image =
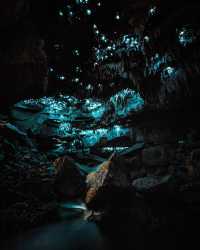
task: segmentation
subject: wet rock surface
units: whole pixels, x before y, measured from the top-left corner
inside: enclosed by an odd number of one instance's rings
[[[88,190],[86,197],[86,203],[88,207],[98,211],[98,203],[100,209],[104,207],[108,207],[112,204],[112,200],[117,202],[118,198],[123,192],[126,193],[126,191],[130,186],[130,182],[129,173],[126,164],[124,164],[123,160],[113,155],[107,161],[100,165],[98,170],[94,173],[90,174],[87,178]],[[120,200],[119,203],[123,203]],[[118,193],[119,190],[119,195]]]

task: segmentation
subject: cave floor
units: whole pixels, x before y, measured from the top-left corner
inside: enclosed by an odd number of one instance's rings
[[[114,152],[131,159],[135,157],[135,153],[144,149],[144,139],[138,131],[134,131],[129,115],[133,110],[127,110],[128,104],[121,108],[126,116],[116,114],[117,109],[112,113],[108,107],[108,112],[102,108],[102,104],[91,102],[80,103],[69,96],[67,100],[45,99],[45,103],[36,101],[22,102],[15,105],[11,110],[9,120],[1,123],[2,127],[8,134],[8,139],[3,137],[2,147],[5,152],[6,158],[1,161],[9,160],[9,164],[2,165],[1,184],[5,191],[0,190],[2,195],[6,194],[8,198],[3,205],[3,212],[1,218],[3,218],[5,210],[9,208],[11,213],[21,213],[24,208],[26,212],[33,208],[30,213],[32,217],[43,206],[45,212],[49,197],[48,196],[49,190],[41,192],[40,187],[51,179],[56,178],[51,173],[52,163],[55,159],[66,155],[71,157],[78,169],[85,175],[96,171],[101,164]],[[134,225],[127,226],[116,221],[105,229],[93,222],[85,220],[82,212],[78,213],[72,208],[70,213],[65,207],[70,205],[64,204],[62,220],[52,223],[47,214],[47,221],[43,222],[43,214],[39,216],[39,223],[29,228],[16,236],[4,241],[3,250],[86,250],[94,249],[103,250],[125,249],[129,250],[136,249],[149,249],[150,245],[157,249],[177,249],[181,239],[184,234],[174,233],[172,227],[160,235],[157,231],[155,235],[147,235],[147,231],[133,232]],[[153,140],[163,135],[173,141],[167,142],[165,146],[157,147],[159,143],[148,146],[147,151],[157,153],[157,149],[166,149],[167,153],[177,149],[178,160],[174,162],[182,167],[183,163],[192,150],[199,147],[199,145],[183,141],[179,134],[175,137],[167,134],[168,130],[156,129]],[[153,160],[157,164],[157,156],[148,158],[148,153],[146,159],[147,165]],[[18,215],[13,217],[20,224],[22,218]],[[146,171],[145,176],[152,175],[152,169],[148,166],[150,172]],[[190,202],[190,197],[184,197],[184,202]],[[167,160],[163,156],[164,168]],[[191,176],[187,176],[187,167],[186,176],[191,182]],[[164,174],[157,171],[158,176]],[[155,171],[164,169],[158,167]],[[182,155],[180,155],[179,149],[181,149]],[[13,140],[17,141],[15,146]],[[117,105],[121,105],[120,101]]]
[[[73,250],[116,250],[120,249],[129,250],[164,249],[182,249],[195,246],[196,239],[190,238],[190,235],[182,233],[177,234],[176,230],[172,228],[163,232],[157,232],[154,234],[145,235],[145,232],[138,232],[134,231],[133,226],[125,228],[125,225],[118,224],[111,228],[109,227],[105,230],[100,227],[94,222],[87,221],[80,217],[71,218],[61,222],[54,223],[27,231],[4,242],[1,249],[4,250]],[[192,237],[196,237],[194,233]]]
[[[74,219],[72,220],[50,225],[32,230],[32,231],[25,233],[6,243],[4,247],[4,250],[39,250],[68,250],[76,249],[83,250],[87,249],[88,250],[93,249],[104,250],[108,249],[106,245],[107,245],[105,238],[103,237],[95,223],[88,222],[82,219]]]

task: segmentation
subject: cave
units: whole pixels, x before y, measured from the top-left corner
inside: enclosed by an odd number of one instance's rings
[[[29,0],[8,0],[1,3],[0,14],[0,80],[1,84],[0,99],[0,242],[1,250],[109,250],[184,249],[193,249],[199,246],[198,237],[198,227],[200,220],[200,75],[200,2],[193,0],[176,0],[172,1],[150,0],[45,0],[41,1]]]

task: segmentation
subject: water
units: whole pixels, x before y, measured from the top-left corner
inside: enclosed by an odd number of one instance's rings
[[[82,219],[73,219],[61,223],[53,224],[30,231],[19,236],[5,243],[3,250],[95,250],[105,250],[109,248],[109,245],[106,239],[102,234],[100,230],[95,223],[89,222]]]
[[[135,229],[135,225],[129,222],[127,217],[123,222],[118,220],[117,217],[107,225],[101,226],[93,222],[84,220],[81,216],[72,216],[70,219],[70,217],[64,221],[60,222],[37,228],[21,234],[9,240],[4,242],[2,250],[123,250],[141,250],[148,249],[145,246],[145,234],[141,231],[137,232]]]
[[[142,250],[153,249],[155,250],[160,249],[164,250],[173,249],[177,250],[180,249],[195,249],[196,243],[198,243],[198,231],[196,231],[192,228],[193,235],[192,240],[186,230],[179,230],[175,227],[164,228],[165,230],[153,232],[147,232],[145,228],[137,231],[137,225],[124,215],[121,219],[115,215],[115,219],[108,224],[103,226],[99,226],[93,222],[84,220],[81,216],[68,218],[67,220],[41,227],[22,233],[17,236],[6,241],[1,245],[1,250]]]

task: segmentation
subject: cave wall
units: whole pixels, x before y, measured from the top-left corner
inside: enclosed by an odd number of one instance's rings
[[[138,42],[135,49],[129,50],[122,52],[120,48],[113,52],[114,56],[99,62],[94,71],[94,77],[99,81],[113,81],[118,80],[129,82],[128,86],[134,88],[141,94],[147,105],[153,105],[157,108],[162,107],[172,107],[181,105],[187,103],[195,106],[199,98],[199,91],[200,63],[199,65],[200,53],[199,47],[200,39],[200,23],[199,16],[200,4],[195,1],[186,1],[182,2],[177,0],[172,2],[170,1],[130,1],[124,8],[124,14],[127,18],[128,24],[128,32],[126,24],[124,27],[124,34],[132,34],[136,37]],[[114,43],[120,44],[119,40]]]
[[[131,1],[128,0],[124,2],[122,15],[125,19],[120,26],[119,34],[133,34],[137,37],[139,44],[139,49],[134,51],[127,51],[127,53],[118,53],[113,57],[98,63],[93,72],[88,72],[89,78],[98,83],[105,82],[105,85],[115,82],[119,83],[124,81],[122,87],[132,87],[139,92],[145,100],[146,104],[150,104],[159,107],[173,106],[182,103],[199,99],[199,86],[198,82],[200,74],[200,67],[199,60],[200,54],[199,45],[200,41],[199,16],[200,4],[196,1],[184,1],[184,3],[179,0],[172,1],[147,0],[141,1],[137,0]],[[30,0],[9,0],[1,4],[0,15],[0,30],[1,34],[0,49],[0,79],[2,88],[0,94],[0,104],[2,107],[23,98],[43,95],[48,85],[48,60],[45,43],[49,43],[49,33],[54,38],[53,41],[57,39],[53,33],[59,26],[55,22],[56,9],[60,1],[56,3],[49,2],[45,0],[39,5],[36,1]],[[181,45],[178,39],[183,26],[192,31],[193,41],[185,46]],[[111,89],[121,90],[116,85],[114,89],[111,85]],[[107,87],[105,92],[110,95]],[[151,9],[153,14],[148,14]],[[67,36],[66,43],[70,40]],[[67,63],[71,63],[70,58]],[[70,67],[67,64],[65,68]]]
[[[0,14],[0,30],[1,34],[0,49],[0,80],[1,84],[0,99],[0,104],[2,108],[23,98],[36,95],[42,95],[47,87],[48,83],[48,60],[44,48],[45,42],[34,20],[32,10],[32,1],[16,0],[14,1],[8,1],[1,3]]]

